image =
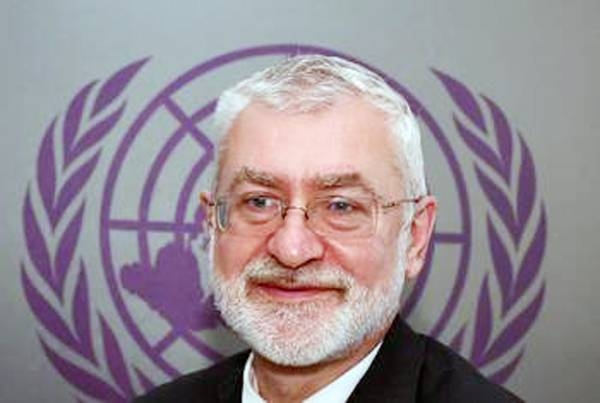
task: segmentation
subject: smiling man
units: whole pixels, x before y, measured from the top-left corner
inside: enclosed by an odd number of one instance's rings
[[[316,55],[293,57],[256,74],[222,94],[214,117],[221,139],[214,191],[201,195],[212,231],[211,256],[215,301],[225,323],[252,348],[208,369],[187,375],[140,398],[140,402],[427,402],[511,402],[520,400],[487,380],[455,353],[428,337],[416,334],[397,316],[404,282],[416,277],[423,266],[436,215],[436,200],[427,193],[418,125],[407,103],[376,74],[346,60]]]

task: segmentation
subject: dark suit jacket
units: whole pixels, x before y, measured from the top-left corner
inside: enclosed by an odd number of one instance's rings
[[[480,374],[466,361],[451,350],[429,337],[416,334],[401,319],[396,319],[386,336],[384,342],[372,364],[349,398],[348,403],[369,402],[433,402],[437,403],[452,402],[521,402],[521,400],[504,389],[490,382]],[[181,377],[170,383],[159,387],[143,397],[136,399],[135,403],[151,403],[240,402],[243,382],[243,369],[249,353],[247,351],[229,358],[210,368]]]

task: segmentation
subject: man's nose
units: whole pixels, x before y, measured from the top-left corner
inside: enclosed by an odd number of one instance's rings
[[[302,209],[298,208],[290,208],[287,211],[281,225],[268,241],[267,248],[269,253],[283,265],[290,268],[297,268],[314,260],[320,259],[323,255],[325,249],[321,239],[307,226],[306,212]]]

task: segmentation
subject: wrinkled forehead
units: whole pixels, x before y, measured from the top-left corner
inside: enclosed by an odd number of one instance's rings
[[[397,156],[398,147],[393,138],[386,114],[358,97],[340,97],[332,105],[308,112],[278,110],[259,102],[250,103],[238,116],[220,144],[216,189],[222,192],[242,179],[279,185],[285,182],[302,185],[335,186],[359,185],[372,190],[391,188],[396,190],[402,183],[402,174]]]

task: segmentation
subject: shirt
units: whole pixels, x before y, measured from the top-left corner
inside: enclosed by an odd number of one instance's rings
[[[344,403],[348,398],[356,386],[367,371],[374,359],[382,344],[381,341],[373,350],[360,361],[332,382],[304,400],[304,403]],[[248,358],[244,368],[242,394],[242,403],[267,403],[258,393],[258,386],[252,365],[255,354],[251,353]]]

